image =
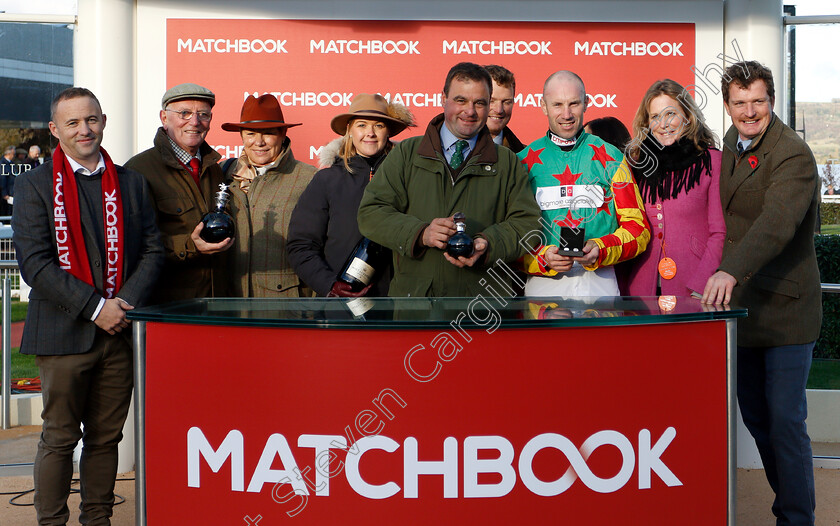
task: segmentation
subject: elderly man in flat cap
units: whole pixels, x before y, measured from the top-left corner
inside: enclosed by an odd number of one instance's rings
[[[316,168],[294,159],[286,129],[301,125],[286,123],[278,100],[271,93],[257,97],[249,96],[242,106],[240,122],[222,124],[222,130],[239,133],[243,142],[243,154],[237,159],[229,159],[222,165],[226,175],[231,182],[231,212],[235,218],[237,235],[230,256],[229,271],[232,281],[230,295],[245,297],[301,297],[312,295],[295,273],[287,257],[286,244],[290,217],[300,196],[315,174]]]
[[[225,270],[225,254],[219,254],[231,247],[234,239],[228,238],[218,243],[207,243],[198,236],[203,226],[201,219],[215,207],[215,194],[225,179],[221,168],[217,163],[222,157],[204,141],[210,127],[215,96],[209,89],[190,83],[175,85],[164,93],[160,115],[161,125],[156,134],[153,147],[131,158],[125,166],[143,174],[149,183],[157,212],[157,220],[166,254],[166,263],[151,298],[151,304],[202,297],[228,296],[228,280]]]

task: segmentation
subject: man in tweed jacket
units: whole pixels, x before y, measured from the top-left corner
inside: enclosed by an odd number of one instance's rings
[[[730,303],[748,308],[748,318],[738,324],[737,387],[740,408],[745,424],[756,441],[769,483],[776,494],[772,509],[780,525],[812,525],[814,521],[814,480],[811,447],[805,424],[807,413],[805,388],[814,345],[821,328],[821,288],[813,240],[820,190],[814,157],[805,142],[773,113],[774,91],[772,72],[760,64],[751,60],[728,67],[722,81],[724,104],[733,124],[724,138],[720,190],[727,232],[720,269],[707,281],[703,302]]]

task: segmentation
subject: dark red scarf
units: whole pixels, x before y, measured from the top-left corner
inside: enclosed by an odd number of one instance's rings
[[[88,284],[95,286],[83,236],[77,187],[74,172],[66,156],[59,145],[53,155],[53,189],[54,227],[57,246],[57,254],[60,268]],[[105,165],[105,170],[102,176],[103,220],[105,233],[106,252],[103,281],[105,289],[103,296],[107,298],[113,298],[123,284],[124,235],[122,204],[118,177],[112,160],[104,149],[100,149]]]

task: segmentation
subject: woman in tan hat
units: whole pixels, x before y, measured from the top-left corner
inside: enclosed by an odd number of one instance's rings
[[[337,280],[337,275],[348,256],[362,237],[357,226],[356,216],[364,189],[373,177],[376,169],[392,147],[390,139],[414,124],[413,117],[407,108],[399,104],[389,103],[380,95],[358,94],[353,100],[348,111],[332,118],[331,129],[342,136],[326,145],[320,153],[321,169],[303,193],[292,215],[287,246],[290,260],[299,277],[320,296],[332,295],[343,296],[386,296],[390,275],[390,269],[360,292],[352,292],[349,286]]]
[[[230,186],[231,197],[230,206],[237,230],[229,267],[232,281],[232,296],[259,297],[307,296],[311,294],[300,281],[288,261],[284,240],[288,239],[288,225],[293,208],[315,173],[315,168],[294,158],[287,133],[288,128],[300,125],[285,122],[280,104],[273,95],[267,94],[257,98],[250,96],[245,100],[241,112],[241,123],[223,123],[222,130],[240,133],[243,143],[243,153],[238,159],[225,160],[223,167]]]

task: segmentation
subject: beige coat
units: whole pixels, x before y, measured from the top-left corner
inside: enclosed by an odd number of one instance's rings
[[[317,171],[314,167],[295,160],[287,138],[280,156],[273,166],[263,175],[254,177],[246,194],[241,190],[238,181],[231,182],[230,211],[234,218],[237,231],[234,245],[231,249],[229,271],[231,282],[231,295],[242,297],[291,297],[308,296],[312,293],[296,276],[288,259],[286,249],[289,221],[293,210],[301,194]],[[226,175],[229,180],[233,180],[233,175],[254,170],[244,154],[229,167]]]

